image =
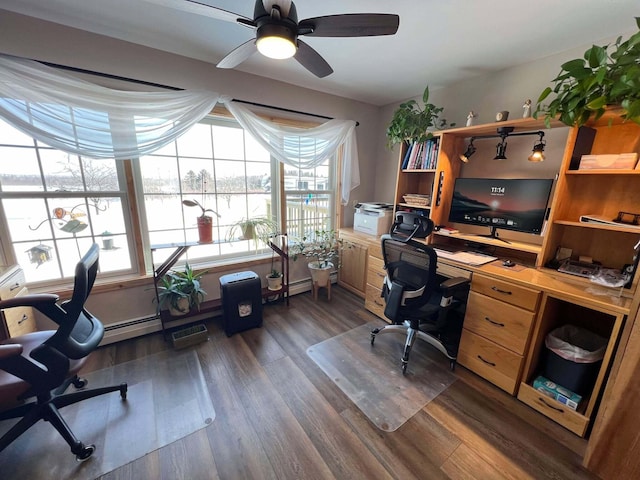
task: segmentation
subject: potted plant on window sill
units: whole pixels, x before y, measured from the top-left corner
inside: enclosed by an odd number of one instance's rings
[[[548,128],[552,119],[556,117],[567,126],[582,126],[591,119],[597,120],[608,111],[619,114],[622,118],[640,124],[640,38],[639,31],[623,42],[619,36],[609,54],[610,45],[602,46],[594,45],[586,51],[583,58],[573,59],[561,65],[561,71],[552,81],[554,87],[547,87],[539,96],[534,117],[545,114],[545,122]],[[557,96],[547,104],[542,104],[552,92]],[[640,17],[636,17],[636,24],[640,30]]]
[[[193,309],[199,310],[201,304],[204,300],[206,293],[201,287],[200,279],[206,272],[195,273],[189,264],[185,264],[185,271],[170,271],[161,279],[158,288],[158,300],[160,307],[168,309],[170,314],[174,316],[179,316],[187,314]]]
[[[208,211],[220,218],[220,215],[212,209],[205,209],[200,203],[195,200],[183,200],[182,202],[184,206],[194,207],[196,206],[201,208],[202,214],[197,218],[197,222],[199,238],[199,243],[210,243],[213,241],[212,237],[213,217],[207,214]]]
[[[114,249],[114,244],[113,235],[112,233],[108,231],[104,231],[102,234],[102,239],[103,249],[106,250],[110,250]]]

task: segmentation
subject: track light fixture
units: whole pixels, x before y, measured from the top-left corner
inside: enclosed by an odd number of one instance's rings
[[[459,156],[460,160],[464,162],[464,163],[468,163],[470,157],[476,152],[476,148],[473,144],[474,139],[472,136],[465,152]]]
[[[544,132],[539,131],[541,132],[537,132],[540,136],[538,143],[534,144],[532,154],[528,158],[529,161],[534,162],[541,162],[545,160],[544,149],[546,143],[544,139]]]
[[[543,131],[527,132],[518,132],[514,133],[514,127],[499,127],[496,135],[482,135],[471,137],[469,143],[465,152],[459,156],[460,160],[466,163],[469,161],[470,156],[476,152],[476,148],[473,143],[475,139],[493,138],[500,137],[500,141],[496,146],[496,154],[493,160],[506,160],[507,137],[514,136],[535,135],[539,135],[539,141],[534,144],[533,151],[528,160],[532,162],[542,162],[545,158],[544,153],[545,144]]]

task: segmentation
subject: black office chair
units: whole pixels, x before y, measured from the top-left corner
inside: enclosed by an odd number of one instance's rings
[[[89,354],[97,348],[104,335],[103,325],[83,307],[90,293],[98,271],[99,247],[95,243],[76,266],[73,295],[70,300],[58,303],[59,296],[51,294],[36,294],[17,297],[0,302],[0,309],[22,306],[29,306],[37,309],[59,325],[56,331],[39,331],[8,339],[0,342],[0,420],[22,418],[0,440],[0,452],[41,419],[50,422],[68,443],[77,460],[82,461],[90,457],[95,450],[95,445],[86,445],[77,439],[59,412],[61,408],[87,399],[119,390],[122,399],[126,399],[127,384],[80,391],[64,394],[71,383],[77,388],[85,387],[87,382],[76,375],[85,363]],[[25,403],[30,397],[36,400]]]
[[[393,323],[371,331],[371,344],[373,345],[377,335],[396,332],[406,333],[406,338],[402,359],[402,372],[406,373],[410,352],[417,338],[429,343],[445,355],[450,361],[451,371],[455,366],[466,302],[470,281],[463,277],[447,279],[437,274],[437,255],[434,249],[413,238],[425,238],[433,231],[433,223],[429,218],[414,214],[398,213],[390,233],[381,236],[382,250],[386,273],[382,289],[382,295],[385,300],[385,315]]]

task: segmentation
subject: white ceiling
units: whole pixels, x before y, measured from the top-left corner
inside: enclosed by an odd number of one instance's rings
[[[296,0],[299,19],[340,13],[394,13],[400,15],[400,28],[395,36],[356,38],[303,38],[306,42],[319,52],[334,69],[334,73],[322,79],[316,78],[292,59],[281,61],[271,60],[256,54],[235,69],[376,105],[384,105],[420,95],[427,84],[433,89],[480,74],[497,71],[567,50],[634,32],[636,28],[634,17],[640,16],[640,2],[635,0],[356,0]],[[253,36],[252,30],[236,24],[153,3],[179,4],[182,0],[0,0],[0,8],[216,64],[230,51]],[[254,0],[197,0],[248,17],[253,18]]]

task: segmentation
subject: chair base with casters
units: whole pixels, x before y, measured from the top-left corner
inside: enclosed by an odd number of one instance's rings
[[[86,445],[75,436],[61,415],[60,409],[87,399],[113,392],[119,391],[123,401],[127,396],[127,383],[94,389],[82,390],[64,394],[71,384],[80,389],[86,386],[86,380],[79,378],[78,373],[85,364],[89,356],[98,346],[104,336],[104,328],[101,322],[85,309],[84,305],[94,283],[98,268],[99,248],[95,243],[76,266],[73,295],[71,299],[59,303],[58,295],[48,294],[24,295],[0,302],[0,309],[19,307],[34,307],[58,325],[58,330],[34,332],[0,341],[0,420],[20,418],[0,439],[0,453],[40,420],[47,421],[59,432],[79,461],[87,460],[95,450],[95,445]]]
[[[388,333],[401,333],[406,335],[405,343],[401,360],[402,372],[406,373],[409,357],[416,340],[421,340],[434,347],[449,359],[451,371],[455,368],[464,315],[470,284],[469,279],[460,277],[448,279],[437,274],[437,255],[434,249],[412,238],[426,238],[433,229],[433,222],[425,216],[407,215],[410,220],[409,224],[405,223],[404,213],[399,212],[389,234],[381,236],[382,253],[386,272],[381,295],[385,300],[384,315],[393,323],[370,331],[372,347],[377,336]]]

